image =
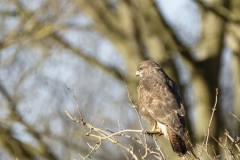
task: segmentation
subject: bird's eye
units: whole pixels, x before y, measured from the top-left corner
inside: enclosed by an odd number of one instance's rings
[[[141,68],[138,69],[143,70],[142,66]]]

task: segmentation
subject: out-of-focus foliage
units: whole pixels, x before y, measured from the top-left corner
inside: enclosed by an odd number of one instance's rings
[[[159,63],[162,67],[180,86],[185,102],[188,137],[195,147],[202,142],[209,123],[215,99],[215,88],[219,88],[219,95],[217,108],[212,121],[210,132],[217,139],[224,136],[225,128],[234,139],[240,135],[239,121],[229,113],[231,112],[240,118],[240,69],[240,2],[236,0],[212,0],[208,1],[196,0],[187,0],[177,2],[154,0],[139,1],[135,0],[12,0],[1,0],[0,5],[0,135],[0,159],[51,159],[82,159],[78,154],[87,155],[91,149],[86,143],[97,143],[92,139],[84,135],[88,130],[72,122],[64,112],[64,105],[72,113],[78,114],[74,101],[64,84],[71,88],[78,100],[84,119],[99,127],[104,120],[103,129],[119,130],[118,119],[122,128],[139,129],[138,120],[132,108],[128,106],[127,94],[121,74],[123,74],[132,97],[136,101],[136,89],[138,81],[135,74],[137,64],[144,59],[151,59]],[[92,155],[92,159],[125,159],[123,152],[114,144],[106,142]],[[162,137],[158,137],[158,143],[171,160],[175,158],[168,141]],[[214,146],[215,152],[224,158],[224,151],[210,135],[209,140],[209,146]],[[138,144],[122,138],[122,143],[130,145],[137,150]],[[148,123],[143,121],[145,128],[149,129]]]

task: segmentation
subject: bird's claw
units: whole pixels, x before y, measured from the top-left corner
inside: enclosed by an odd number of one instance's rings
[[[152,131],[142,130],[142,134],[146,134],[150,136],[157,135],[161,136],[162,134],[163,136],[163,133],[157,130]]]

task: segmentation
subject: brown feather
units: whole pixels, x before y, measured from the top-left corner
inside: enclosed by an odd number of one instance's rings
[[[173,150],[180,156],[184,155],[187,150],[184,142],[182,138],[184,136],[185,128],[185,120],[184,118],[185,112],[180,91],[177,85],[163,70],[159,65],[152,61],[144,61],[138,64],[138,68],[136,74],[140,76],[140,81],[139,85],[137,89],[138,93],[138,103],[139,111],[141,116],[146,118],[150,121],[151,125],[158,123],[158,126],[160,129],[165,131],[164,133],[166,137],[169,137]]]
[[[176,152],[179,156],[183,156],[186,152],[187,150],[184,140],[178,135],[169,127],[167,127],[167,131],[170,142],[174,152]]]

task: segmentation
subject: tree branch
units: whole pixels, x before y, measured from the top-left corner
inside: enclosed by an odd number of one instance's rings
[[[69,49],[70,50],[74,53],[78,55],[78,56],[82,58],[90,64],[97,67],[98,68],[99,68],[110,75],[120,80],[121,80],[121,75],[117,69],[109,67],[110,66],[106,66],[101,63],[95,59],[82,53],[79,49],[73,46],[67,42],[60,36],[55,33],[50,36],[54,39],[54,40],[60,44],[65,48]]]
[[[8,102],[9,103],[9,107],[8,108],[10,112],[10,116],[12,117],[12,120],[16,120],[25,126],[28,132],[37,140],[39,144],[39,148],[41,149],[41,153],[43,153],[43,154],[46,158],[54,160],[57,159],[49,150],[48,146],[42,141],[41,136],[38,132],[37,132],[29,125],[23,120],[21,115],[16,111],[16,104],[14,100],[4,87],[0,84],[0,91],[5,98]],[[29,154],[31,154],[30,152]]]
[[[212,6],[205,4],[206,3],[202,0],[192,0],[194,1],[202,7],[207,10],[210,11],[224,20],[230,22],[237,24],[240,24],[240,18],[235,15],[225,8],[221,6]]]
[[[148,154],[152,154],[155,157],[159,159],[165,159],[160,148],[156,142],[155,143],[155,144],[158,149],[158,151],[154,151],[148,146],[145,133],[148,133],[143,129],[139,115],[138,117],[141,128],[140,130],[124,129],[117,132],[112,132],[114,131],[106,130],[109,132],[104,131],[100,126],[100,128],[96,127],[89,123],[84,121],[82,115],[81,111],[78,105],[77,99],[76,98],[72,92],[71,89],[68,88],[74,98],[77,107],[79,112],[80,118],[80,120],[79,120],[71,115],[69,111],[65,108],[65,112],[69,118],[73,121],[82,125],[90,129],[89,130],[85,135],[88,136],[98,139],[96,144],[93,146],[88,145],[91,149],[91,150],[85,157],[81,155],[80,156],[84,159],[89,158],[92,153],[100,147],[102,141],[105,140],[111,141],[112,143],[117,145],[125,150],[130,153],[135,160],[137,160],[138,159],[136,153],[133,152],[133,148],[131,147],[127,147],[127,146],[123,144],[115,138],[113,137],[120,136],[128,138],[129,138],[138,143],[145,149],[145,153],[142,157],[142,160],[146,158]],[[133,133],[138,137],[134,137],[126,134],[127,133]],[[140,134],[144,136],[144,141],[143,143],[140,137]],[[137,113],[136,107],[133,107]]]

